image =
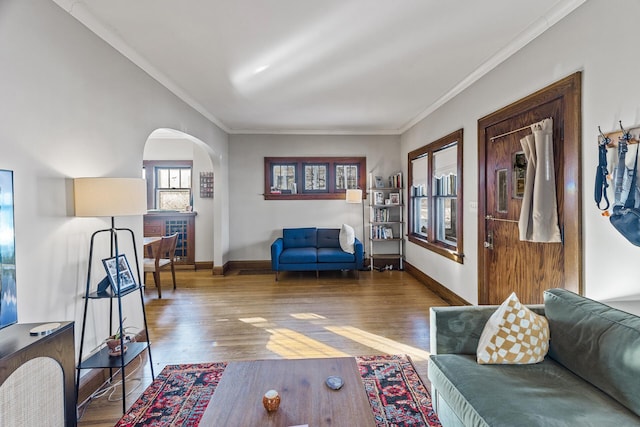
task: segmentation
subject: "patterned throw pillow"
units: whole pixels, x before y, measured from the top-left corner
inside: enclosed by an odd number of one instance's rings
[[[534,313],[520,303],[515,293],[512,293],[502,304],[490,318],[485,326],[481,335],[477,351],[477,363],[482,364],[529,364],[541,362],[547,353],[549,346],[549,328],[547,319],[543,316]]]

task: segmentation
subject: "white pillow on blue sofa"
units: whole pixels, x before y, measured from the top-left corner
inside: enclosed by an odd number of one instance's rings
[[[355,232],[354,228],[346,224],[342,224],[342,226],[339,235],[339,242],[342,250],[353,255],[355,251],[354,247],[355,239]]]

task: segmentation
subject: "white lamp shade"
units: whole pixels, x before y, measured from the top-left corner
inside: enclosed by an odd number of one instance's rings
[[[346,192],[346,202],[349,203],[361,203],[362,201],[362,189],[347,189]]]
[[[75,216],[84,217],[107,217],[141,215],[147,213],[146,186],[146,180],[139,178],[75,178],[74,183]]]

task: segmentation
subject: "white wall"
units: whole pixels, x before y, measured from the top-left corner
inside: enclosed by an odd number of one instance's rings
[[[601,216],[593,201],[594,174],[597,163],[597,146],[598,124],[605,131],[616,130],[620,119],[628,128],[640,124],[640,56],[636,53],[638,49],[638,32],[630,20],[640,15],[640,3],[636,0],[590,0],[476,83],[402,135],[402,158],[408,152],[464,126],[464,243],[465,263],[460,265],[410,243],[407,244],[407,260],[468,301],[477,303],[477,273],[478,269],[477,238],[478,228],[477,213],[469,206],[478,199],[477,188],[477,119],[579,70],[583,70],[582,105],[582,174],[584,266],[584,287],[586,296],[599,300],[614,300],[640,296],[637,261],[640,249],[630,244],[612,228],[607,219]]]
[[[213,247],[214,233],[213,229],[214,211],[214,198],[201,198],[199,183],[200,172],[213,172],[213,165],[206,150],[198,144],[188,139],[153,138],[153,136],[148,139],[144,149],[143,160],[188,160],[193,161],[192,178],[193,209],[197,214],[195,218],[195,262],[213,262]]]
[[[0,4],[0,160],[0,168],[14,170],[18,309],[18,318],[21,323],[63,320],[78,321],[76,339],[79,343],[90,234],[109,225],[108,219],[78,218],[73,217],[73,193],[72,178],[87,176],[140,177],[144,144],[153,130],[164,127],[185,131],[206,143],[218,157],[217,169],[223,182],[227,181],[227,135],[106,44],[51,1],[3,0]],[[105,302],[92,302],[88,323],[88,348],[92,348],[106,336],[108,317]],[[128,325],[142,327],[138,298],[132,296],[124,299]],[[219,191],[220,234],[228,239],[227,193],[225,188]],[[142,217],[116,218],[116,226],[133,228],[140,241],[142,237]],[[108,255],[108,242],[99,242],[93,277],[98,280],[105,275],[98,261]],[[220,242],[219,260],[229,246]],[[128,258],[133,261],[132,249],[124,244]]]
[[[311,156],[351,156],[356,157],[367,156],[367,172],[374,170],[376,175],[387,176],[401,169],[399,136],[281,135],[231,135],[229,173],[231,211],[233,215],[230,221],[230,233],[232,237],[229,253],[232,260],[270,260],[270,245],[276,237],[281,237],[283,228],[308,226],[338,228],[343,223],[348,223],[356,229],[356,236],[362,241],[362,206],[348,204],[343,200],[264,200],[264,157]],[[366,219],[370,215],[365,211]]]
[[[638,36],[630,17],[640,16],[640,3],[635,0],[590,0],[499,67],[401,136],[304,136],[236,135],[230,137],[160,85],[54,4],[45,0],[3,0],[0,4],[0,168],[14,170],[18,301],[19,322],[81,320],[90,234],[109,225],[107,219],[73,218],[72,178],[84,176],[139,176],[145,141],[152,131],[166,126],[192,135],[207,144],[216,174],[214,209],[214,265],[220,266],[229,260],[269,260],[269,245],[285,226],[338,226],[343,222],[354,224],[360,237],[361,209],[341,201],[265,201],[262,196],[264,185],[263,157],[268,156],[367,156],[367,167],[384,176],[406,167],[406,153],[463,126],[465,131],[464,170],[465,264],[459,265],[407,242],[407,260],[469,301],[477,302],[477,214],[469,207],[477,198],[477,119],[578,70],[583,70],[583,225],[586,295],[596,299],[618,299],[640,294],[636,263],[640,250],[625,241],[599,213],[591,199],[596,158],[597,125],[607,131],[616,128],[618,119],[629,126],[640,124],[639,57],[636,53]],[[105,336],[105,306],[100,306],[90,314],[88,328],[94,345]],[[129,324],[141,326],[137,301],[124,299]],[[142,218],[117,218],[117,226],[130,226],[142,237]]]

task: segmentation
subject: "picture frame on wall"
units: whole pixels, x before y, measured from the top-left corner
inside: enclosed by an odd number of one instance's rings
[[[114,295],[118,295],[129,290],[137,287],[136,283],[126,256],[123,254],[117,256],[117,264],[116,261],[116,257],[107,258],[102,260],[105,269],[114,294]],[[120,279],[118,284],[118,275]]]

